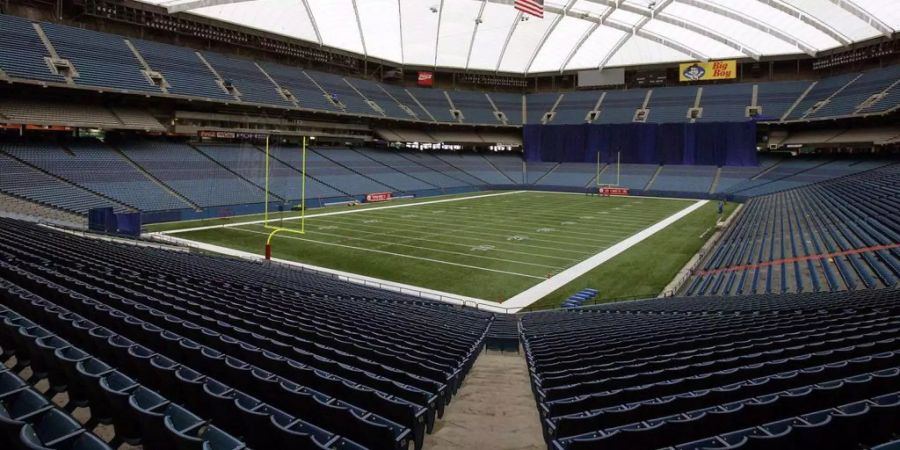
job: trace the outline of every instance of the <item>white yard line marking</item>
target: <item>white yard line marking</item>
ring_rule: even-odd
[[[411,207],[431,204],[461,201],[480,198],[519,194],[529,191],[508,191],[504,192],[453,198],[396,205],[390,205],[375,207],[358,209],[327,212],[306,215],[307,219],[311,218],[360,213],[377,210]],[[251,221],[196,227],[182,229],[148,233],[150,235],[168,234],[167,235],[189,232],[220,228],[224,228],[264,223],[266,220],[256,220]],[[270,222],[281,220],[291,220],[300,219],[300,216],[293,216],[276,219],[269,219]]]
[[[352,223],[352,228],[348,226],[328,225],[326,230],[346,230],[352,233],[364,233],[373,236],[385,236],[396,237],[396,233],[406,234],[402,237],[406,241],[419,241],[443,245],[470,248],[481,245],[489,245],[494,246],[499,245],[497,241],[473,238],[458,235],[455,230],[454,238],[473,240],[477,242],[468,244],[457,242],[451,242],[432,239],[429,237],[446,235],[445,231],[427,233],[416,230],[422,228],[430,228],[427,226],[422,226],[402,228],[392,227],[394,231],[388,232],[375,232],[362,229],[366,227],[382,230],[384,227],[376,227],[356,223]],[[554,256],[550,255],[512,250],[495,247],[490,250],[502,253],[506,253],[561,260],[569,262],[577,262],[581,260],[568,257]],[[323,228],[308,231],[307,234],[314,235],[318,233],[322,233]],[[341,235],[335,234],[335,236],[340,236],[347,239],[356,239],[351,235]],[[409,236],[410,233],[416,233],[420,236]],[[551,248],[546,248],[549,250],[555,250]],[[379,241],[385,243],[385,241]]]
[[[459,252],[428,247],[423,247],[405,243],[366,238],[362,237],[331,233],[318,231],[313,233],[307,233],[311,236],[316,234],[326,236],[331,236],[339,238],[346,241],[370,242],[380,244],[384,247],[398,246],[411,248],[421,250],[431,251],[461,256],[491,260],[514,264],[533,266],[548,269],[563,269],[566,267],[555,266],[537,263],[525,262],[503,258],[494,257],[465,252]],[[234,229],[268,235],[270,232],[261,232],[239,227]],[[338,243],[330,241],[322,241],[311,239],[317,242],[325,244]],[[277,239],[291,236],[279,235],[275,238]],[[369,249],[378,249],[374,247],[361,247]],[[426,238],[425,242],[429,242]]]
[[[610,247],[542,282],[514,296],[503,303],[504,307],[521,309],[535,302],[569,283],[605,262],[622,253],[637,244],[705,205],[709,200],[700,200],[676,213]]]
[[[283,238],[296,240],[331,246],[346,248],[363,251],[377,253],[406,258],[443,264],[485,271],[530,278],[543,280],[545,277],[538,276],[509,271],[500,270],[465,264],[446,261],[430,258],[416,256],[380,250],[322,241],[294,236],[281,235],[277,238]],[[242,228],[236,228],[236,230],[255,234],[268,235],[268,232],[259,232]]]

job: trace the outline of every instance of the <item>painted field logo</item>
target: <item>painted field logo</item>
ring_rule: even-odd
[[[493,250],[495,247],[492,245],[481,245],[473,247],[469,250],[472,251],[485,252]]]
[[[528,236],[522,235],[514,235],[507,238],[508,241],[523,241],[528,239]]]
[[[536,232],[543,233],[547,233],[556,231],[556,229],[554,228],[544,227],[546,228],[540,228],[536,229]]]

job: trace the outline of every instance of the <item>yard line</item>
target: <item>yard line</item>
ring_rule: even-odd
[[[459,228],[454,229],[455,238],[473,240],[490,244],[501,244],[508,243],[505,238],[501,240],[484,240],[483,236],[489,233],[477,233],[478,237],[468,237],[460,234],[476,234],[475,232],[459,231],[468,228],[472,228],[480,226],[479,224],[460,226],[453,224]],[[578,250],[563,249],[558,247],[549,247],[522,243],[522,241],[516,241],[516,246],[574,254],[580,256],[586,256],[592,253]],[[433,228],[426,224],[411,226],[405,224],[400,226],[407,228],[397,228],[397,232],[409,229]],[[356,222],[350,222],[353,226],[374,228],[380,228],[378,225],[364,224]],[[356,220],[351,218],[341,218],[340,220]],[[447,230],[442,230],[438,234],[445,234]],[[325,222],[326,225],[335,222]],[[559,244],[555,241],[550,243]],[[611,240],[610,244],[616,242]],[[505,233],[504,236],[509,237]],[[515,233],[511,231],[508,233]]]
[[[558,214],[547,214],[547,208],[538,209],[534,208],[510,208],[496,207],[497,204],[512,204],[519,205],[522,200],[512,201],[485,200],[478,202],[474,209],[488,208],[493,212],[498,212],[501,214],[489,214],[490,217],[512,213],[527,212],[529,216],[540,217],[546,217],[550,220],[559,220]],[[582,199],[576,202],[569,202],[565,204],[560,208],[554,208],[555,211],[565,210],[577,208],[572,214],[598,214],[602,213],[606,214],[616,211],[612,208],[623,208],[618,206],[603,205],[599,210],[597,207],[598,201],[592,200],[592,205],[585,205]],[[646,214],[653,211],[664,209],[663,205],[659,205],[659,209],[655,207],[651,210],[636,208],[639,211],[630,213],[628,217],[633,217],[655,221],[660,219],[660,214]],[[605,220],[614,222],[623,219],[621,216],[609,215]],[[462,206],[452,205],[448,207],[455,211],[462,210]],[[470,212],[472,209],[464,209]]]
[[[622,220],[619,225],[607,225],[605,220],[599,220],[602,218],[588,219],[592,221],[583,225],[588,226],[599,231],[612,231],[621,230],[623,226],[634,227],[646,226],[659,220],[665,217],[665,213],[660,215],[652,219],[636,221],[626,221]],[[512,226],[507,223],[515,212],[503,216],[497,215],[478,215],[462,214],[447,211],[449,213],[438,216],[452,219],[457,218],[462,218],[465,220],[476,220],[483,224],[502,223],[508,228]],[[560,226],[559,222],[564,221],[565,217],[557,217],[546,222],[535,222],[530,226],[522,225],[517,227],[523,232],[534,232],[534,227],[556,227]],[[578,236],[597,236],[597,234],[570,230],[566,229],[557,229],[561,233],[576,239],[582,239]],[[377,213],[373,216],[387,218],[387,220],[403,220],[395,216],[385,215]],[[520,223],[525,219],[531,219],[527,216],[516,219]],[[497,217],[497,220],[487,220],[492,217]]]
[[[331,225],[338,229],[347,230],[356,233],[366,233],[372,235],[381,235],[394,237],[395,233],[421,233],[423,236],[414,237],[403,237],[407,240],[418,240],[445,245],[471,248],[480,244],[488,244],[492,245],[499,244],[497,241],[481,240],[474,238],[462,238],[464,239],[477,240],[479,244],[465,244],[457,242],[450,242],[425,238],[424,236],[438,236],[446,234],[446,229],[438,232],[426,233],[415,231],[411,228],[401,228],[393,227],[394,231],[387,233],[381,233],[359,229],[359,227],[376,228],[383,228],[376,225],[354,223],[353,228],[341,225]],[[557,259],[569,262],[577,262],[582,259],[573,259],[568,257],[554,256],[543,254],[525,252],[496,248],[492,251],[530,256],[546,258]],[[319,230],[308,230],[306,234],[312,234],[319,233]],[[424,227],[412,227],[414,228],[423,228]],[[328,224],[336,223],[332,221]]]
[[[295,236],[282,235],[278,238],[284,238],[310,242],[323,245],[335,246],[345,248],[388,255],[405,258],[461,267],[491,272],[542,280],[546,278],[544,277],[502,270],[483,267],[428,258],[391,252],[387,251],[327,242]],[[259,232],[236,227],[235,229],[239,231],[264,235],[270,234],[265,232]]]
[[[511,235],[516,235],[529,234],[529,241],[541,242],[556,245],[576,246],[580,248],[584,248],[586,242],[592,244],[610,244],[616,242],[618,238],[627,236],[632,230],[616,230],[616,233],[605,232],[597,236],[608,236],[614,238],[612,241],[605,239],[589,239],[574,237],[571,239],[578,239],[578,242],[573,242],[569,239],[565,239],[565,236],[555,235],[563,239],[544,239],[536,237],[532,237],[535,233],[542,236],[552,236],[549,234],[536,232],[536,228],[530,228],[527,230],[522,230],[508,229],[508,226],[502,226],[486,227],[484,223],[471,225],[481,227],[478,234],[484,234],[498,236],[502,236],[507,238]],[[468,226],[461,226],[462,224],[454,222],[446,222],[430,220],[428,223],[434,225],[440,225],[450,229],[454,227],[467,228],[471,228]],[[417,224],[422,222],[410,219],[400,219],[392,218],[390,220],[385,219],[384,225],[390,222],[405,224]],[[534,227],[541,228],[540,224]],[[632,228],[639,228],[638,225]]]
[[[432,204],[454,202],[481,198],[520,194],[528,191],[506,191],[503,192],[452,198],[396,205],[389,205],[360,209],[336,211],[310,214],[306,215],[307,219],[311,218],[351,214],[384,209],[392,209],[410,207]],[[174,234],[220,228],[224,228],[263,223],[266,220],[255,220],[253,221],[239,222],[227,224],[196,227],[175,230],[147,233],[151,235],[156,234]],[[275,219],[269,219],[270,222],[281,220],[291,220],[300,219],[299,214],[298,216],[286,217]]]
[[[360,237],[348,237],[344,235],[317,231],[309,234],[317,234],[327,236],[332,236],[342,238],[347,241],[370,242],[380,244],[385,247],[395,246],[399,246],[428,251],[457,255],[472,258],[477,258],[498,261],[513,264],[533,266],[548,269],[564,269],[565,267],[547,265],[545,264],[533,263],[494,257],[472,253],[457,252],[449,250],[445,250],[428,247],[419,246],[397,242],[371,239]],[[241,230],[246,230],[246,228],[237,228]],[[284,237],[283,234],[277,237]]]

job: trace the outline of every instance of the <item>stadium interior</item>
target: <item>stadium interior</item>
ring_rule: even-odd
[[[900,6],[890,0],[0,0],[0,450],[518,450],[768,449],[900,450]]]

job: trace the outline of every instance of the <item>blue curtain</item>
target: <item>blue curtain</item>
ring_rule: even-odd
[[[614,163],[620,153],[622,163],[751,166],[756,165],[756,122],[711,122],[702,123],[643,124],[639,123],[562,125],[526,125],[523,130],[526,161],[561,162],[595,162],[599,152],[602,162]]]

